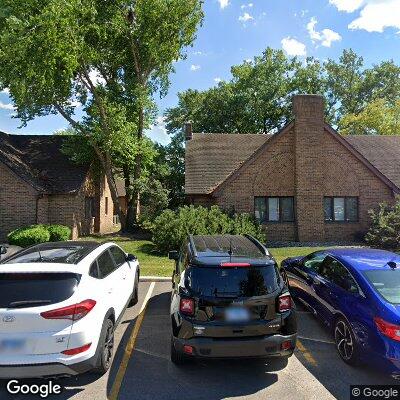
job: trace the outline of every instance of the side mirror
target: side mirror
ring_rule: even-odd
[[[126,258],[126,261],[131,262],[137,261],[137,257],[136,256],[132,254],[128,254]]]
[[[7,248],[4,246],[0,246],[0,254],[2,255],[7,253]]]
[[[175,261],[179,259],[179,255],[178,251],[170,251],[168,257],[170,258],[168,259],[174,260],[175,260]]]

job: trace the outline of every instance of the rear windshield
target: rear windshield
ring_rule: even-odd
[[[72,273],[0,273],[0,308],[22,308],[42,306],[61,302],[71,297],[75,291],[80,279],[81,275]]]
[[[280,279],[276,266],[264,266],[262,267],[238,268],[192,267],[187,270],[187,287],[195,294],[204,296],[223,297],[246,297],[261,296],[269,294],[273,292],[278,288]]]
[[[51,263],[59,263],[74,264],[87,254],[87,248],[77,245],[71,246],[48,248],[39,248],[35,246],[22,251],[12,256],[3,262],[4,264],[25,263],[36,263],[40,262]]]
[[[375,270],[365,271],[364,274],[378,293],[385,299],[391,303],[400,304],[400,270],[396,269],[397,270]]]

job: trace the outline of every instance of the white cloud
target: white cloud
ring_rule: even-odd
[[[245,4],[241,5],[241,9],[251,8],[253,7],[253,3],[247,3],[249,4]]]
[[[349,24],[349,29],[362,29],[371,32],[383,32],[384,29],[389,27],[400,28],[400,0],[381,0],[380,2],[376,1],[371,1],[360,11],[360,16]]]
[[[217,84],[221,82],[223,80],[219,77],[215,77],[217,78],[214,78],[214,80]]]
[[[99,71],[95,69],[92,69],[89,73],[89,77],[91,81],[94,85],[105,85],[105,83],[106,83],[104,79],[101,75]]]
[[[191,71],[196,71],[201,69],[201,66],[200,65],[196,65],[192,64],[190,68]]]
[[[400,0],[329,0],[331,4],[335,5],[339,11],[354,12],[360,9],[359,16],[348,25],[348,28],[354,30],[358,29],[370,32],[383,32],[385,28],[400,28]]]
[[[6,110],[10,110],[14,111],[15,109],[14,105],[10,103],[4,103],[0,101],[0,109]]]
[[[245,23],[249,21],[254,19],[254,17],[249,14],[250,13],[244,12],[245,13],[241,16],[239,16],[238,20],[241,22]]]
[[[315,27],[317,23],[316,17],[312,17],[310,21],[307,25],[307,29],[309,33],[310,37],[314,43],[316,42],[321,43],[322,46],[327,47],[331,47],[332,42],[339,41],[341,40],[341,35],[336,32],[330,29],[324,29],[320,32],[316,31]]]
[[[149,130],[146,132],[146,136],[150,137],[151,139],[164,145],[168,144],[170,142],[170,138],[167,132],[167,130],[165,124],[165,117],[161,116],[158,116],[155,122],[155,124],[151,125]]]
[[[218,0],[219,4],[220,4],[220,8],[223,9],[227,7],[229,5],[230,1],[231,0]]]
[[[8,88],[6,88],[1,91],[0,92],[1,93],[9,95],[8,94],[10,93]]]
[[[306,54],[306,46],[302,43],[295,39],[290,37],[285,37],[281,42],[283,50],[289,55],[292,56],[305,56]]]
[[[244,60],[246,61],[244,62],[248,63],[252,63],[252,59],[250,58],[248,58]]]
[[[201,51],[196,51],[192,53],[194,54],[192,55],[200,55],[198,56],[203,55],[203,52]]]
[[[335,6],[336,6],[339,11],[344,11],[350,13],[354,12],[355,11],[360,8],[365,1],[366,0],[329,0],[329,3]]]

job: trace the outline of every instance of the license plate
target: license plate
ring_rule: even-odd
[[[241,307],[231,307],[226,309],[225,313],[225,317],[226,321],[231,322],[244,322],[249,321],[250,317],[249,311],[245,308]]]
[[[26,342],[24,339],[5,339],[0,341],[0,353],[16,353],[23,350],[25,348]]]

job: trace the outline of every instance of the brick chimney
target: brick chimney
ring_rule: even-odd
[[[192,139],[193,135],[192,128],[192,124],[191,122],[187,122],[184,127],[185,135],[185,140],[188,141]]]
[[[323,151],[324,129],[324,97],[317,95],[298,95],[294,97],[293,105],[295,120],[294,133],[295,159],[296,208],[297,230],[298,240],[303,242],[319,240],[324,240],[325,234],[325,227],[323,211],[323,189],[324,185],[321,161],[324,156]]]

